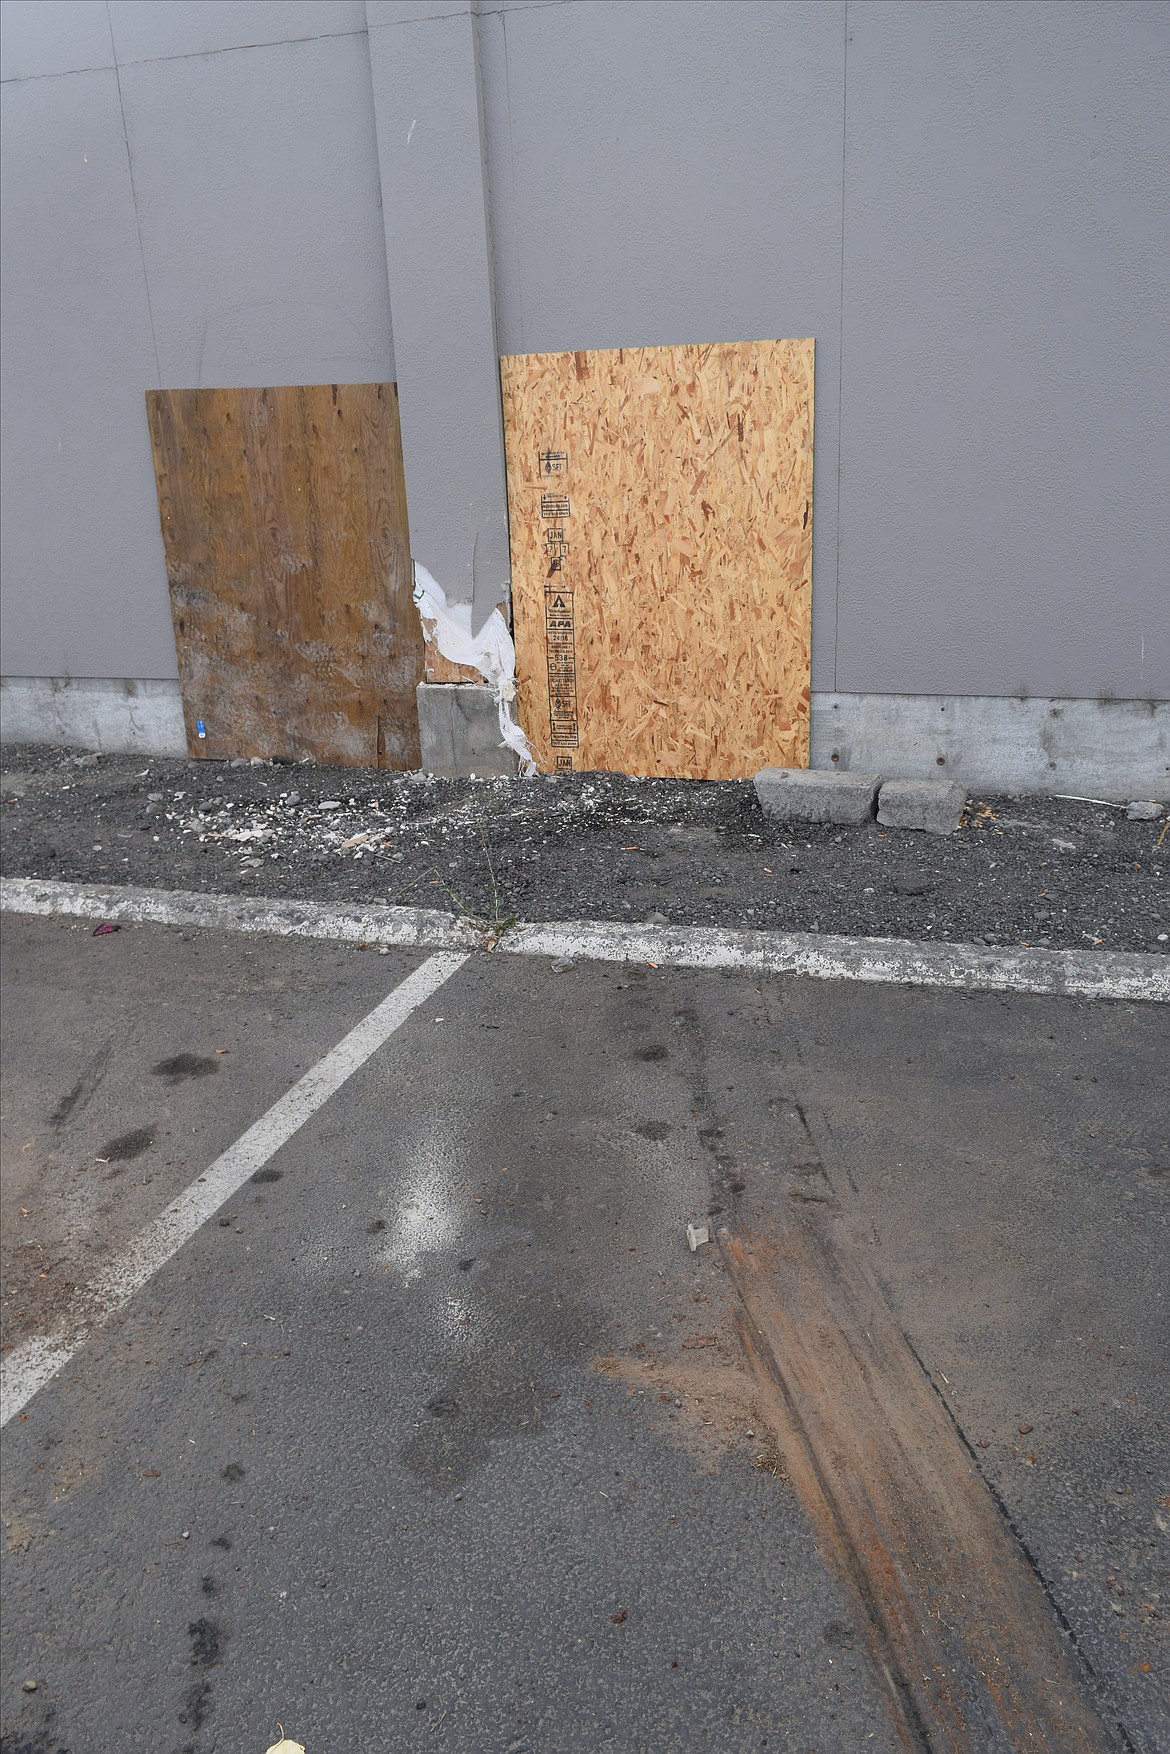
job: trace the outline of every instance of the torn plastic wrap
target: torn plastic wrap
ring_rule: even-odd
[[[514,718],[512,708],[516,695],[514,643],[500,610],[493,610],[477,634],[472,633],[471,605],[458,603],[448,606],[445,593],[426,568],[417,561],[413,563],[414,585],[413,597],[428,638],[450,662],[476,668],[495,691],[502,743],[516,753],[525,776],[539,771],[525,733]]]

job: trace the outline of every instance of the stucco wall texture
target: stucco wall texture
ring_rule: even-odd
[[[449,212],[453,262],[476,220],[441,153],[403,158],[412,121],[443,101],[438,58],[468,0],[370,1],[332,0],[3,0],[3,671],[10,675],[166,678],[176,674],[142,396],[148,386],[368,380],[395,375],[391,299],[397,319],[407,451],[413,414],[407,391],[432,360],[446,406],[458,409],[459,350],[468,348],[469,429],[484,426],[484,351],[493,353],[810,334],[817,338],[813,683],[821,691],[1145,699],[1170,697],[1170,182],[1170,10],[1159,0],[922,0],[539,0],[480,0],[473,21],[488,260],[438,287],[395,244],[438,252]],[[486,535],[479,561],[498,569],[499,444],[452,446],[420,433],[407,467],[412,523],[435,528],[456,495]],[[466,85],[435,139],[472,125]],[[470,561],[449,583],[471,595]]]

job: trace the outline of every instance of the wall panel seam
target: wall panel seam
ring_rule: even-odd
[[[223,56],[296,45],[366,36],[367,32],[365,28],[348,31],[322,33],[312,36],[277,39],[251,44],[229,45],[216,49],[189,51],[176,54],[142,57],[118,61],[116,46],[114,50],[115,64],[130,67],[160,64],[191,59],[208,59]],[[54,77],[63,75],[41,76]]]
[[[81,75],[111,71],[113,67],[113,63],[86,68],[63,70],[56,72],[39,74],[13,75],[0,79],[0,86],[14,85],[47,80],[69,78]]]
[[[837,430],[835,584],[834,613],[833,687],[837,690],[839,631],[841,555],[841,491],[843,436],[842,426],[844,373],[843,368],[846,172],[847,98],[848,1],[844,0],[843,15],[842,163],[841,186],[838,366],[838,411]]]
[[[127,157],[128,174],[135,217],[153,351],[156,369],[156,387],[162,388],[161,366],[158,350],[151,295],[133,167],[117,54],[109,8],[109,0],[106,0],[107,21],[110,33],[123,134]]]
[[[512,191],[513,231],[513,245],[515,260],[520,329],[520,351],[524,352],[526,344],[521,256],[519,241],[519,207],[516,189],[515,154],[509,67],[506,25],[506,13],[500,12],[505,76],[505,100],[507,108],[510,167]]]

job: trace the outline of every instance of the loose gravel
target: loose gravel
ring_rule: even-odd
[[[1152,820],[1130,821],[1125,806],[1037,797],[972,797],[959,832],[946,838],[881,827],[783,826],[765,820],[749,782],[687,782],[591,773],[532,779],[443,779],[363,769],[83,755],[35,746],[7,745],[0,768],[4,828],[1,870],[8,875],[314,900],[424,905],[489,920],[643,920],[954,941],[1170,953],[1170,835],[1164,808]]]

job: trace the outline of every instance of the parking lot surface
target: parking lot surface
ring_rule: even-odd
[[[355,1749],[565,1750],[1129,1747],[1149,1753],[1170,1746],[1165,1630],[1170,1474],[1166,1408],[1170,1022],[1165,1007],[582,963],[557,974],[546,962],[479,954],[463,959],[118,1310],[87,1328],[87,1286],[428,958],[287,940],[137,926],[96,938],[88,923],[4,916],[3,1260],[6,1363],[54,1334],[70,1356],[4,1428],[5,1751],[265,1750],[282,1728],[314,1754]],[[712,1239],[690,1251],[688,1222]]]

